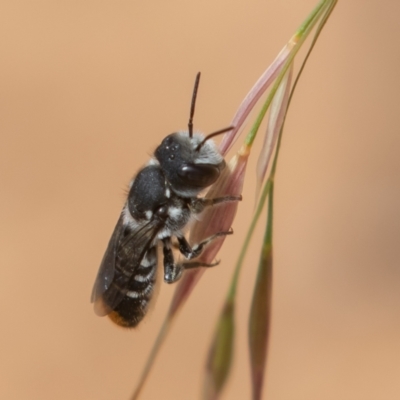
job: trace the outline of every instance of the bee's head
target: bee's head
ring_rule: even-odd
[[[196,76],[193,92],[188,127],[188,131],[173,133],[167,136],[158,147],[155,152],[155,157],[159,162],[166,178],[174,191],[179,195],[185,197],[197,196],[199,192],[215,183],[225,165],[224,160],[211,138],[215,136],[234,129],[233,127],[226,128],[215,132],[205,137],[199,133],[193,133],[193,119],[196,99],[200,78],[200,71]]]
[[[218,178],[225,163],[215,144],[212,140],[204,140],[203,134],[195,133],[191,138],[188,132],[179,132],[168,135],[157,148],[155,152],[155,157],[159,162],[164,173],[173,190],[178,194],[185,197],[196,196],[199,192],[213,184]]]

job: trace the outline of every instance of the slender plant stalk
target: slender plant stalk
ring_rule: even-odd
[[[171,320],[165,319],[155,341],[152,348],[151,352],[148,357],[145,365],[142,371],[142,373],[134,392],[130,398],[130,400],[134,400],[138,399],[146,381],[146,379],[154,363],[156,357],[170,329],[171,325]]]

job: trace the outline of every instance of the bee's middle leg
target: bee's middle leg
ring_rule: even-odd
[[[179,280],[184,270],[183,266],[175,263],[173,253],[171,246],[171,238],[169,237],[163,239],[163,252],[164,258],[163,262],[164,266],[164,281],[167,283],[173,283]]]
[[[185,256],[185,258],[189,260],[198,257],[202,252],[205,246],[214,240],[220,237],[233,234],[233,230],[232,229],[226,232],[219,232],[209,237],[197,244],[190,246],[190,245],[184,236],[177,237],[179,245],[179,249],[181,253]]]
[[[219,261],[209,264],[207,263],[194,261],[181,263],[175,263],[171,245],[171,238],[165,238],[163,241],[164,269],[164,281],[167,283],[173,283],[179,280],[184,270],[203,267],[212,267],[218,265]],[[179,248],[186,258],[190,259],[195,257],[200,254],[204,246],[216,238],[222,236],[234,233],[231,231],[225,232],[218,233],[203,241],[192,249],[184,237],[180,238],[178,236]],[[186,254],[191,256],[186,257],[181,248],[181,243],[184,243]]]

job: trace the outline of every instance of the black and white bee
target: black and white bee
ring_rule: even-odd
[[[105,253],[93,288],[91,300],[95,305],[95,312],[101,316],[107,315],[118,325],[126,327],[136,327],[145,316],[155,287],[157,271],[157,248],[160,242],[163,248],[164,280],[167,284],[178,281],[185,269],[214,266],[218,262],[211,264],[189,261],[198,257],[206,245],[216,238],[233,232],[220,232],[190,247],[182,231],[194,215],[201,213],[205,208],[223,202],[240,200],[241,196],[229,196],[212,199],[198,198],[199,193],[216,182],[222,170],[225,166],[225,162],[211,138],[217,135],[233,129],[233,127],[220,130],[205,137],[199,133],[193,133],[193,118],[200,73],[197,73],[193,94],[188,127],[188,131],[173,133],[167,136],[155,150],[154,157],[144,168],[139,171],[131,183],[127,199]],[[179,264],[174,261],[173,249],[175,245],[187,260]]]

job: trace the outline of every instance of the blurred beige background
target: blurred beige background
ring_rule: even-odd
[[[128,399],[167,309],[174,288],[163,284],[154,313],[137,331],[125,331],[94,315],[89,299],[97,269],[123,203],[126,184],[166,134],[186,127],[193,80],[197,71],[203,71],[194,126],[206,132],[225,127],[249,89],[316,3],[310,0],[257,1],[229,0],[136,2],[132,1],[1,1],[0,6],[0,161],[1,169],[0,224],[1,261],[0,398],[9,400],[84,399]],[[286,127],[276,184],[275,259],[272,338],[264,399],[273,400],[392,400],[400,398],[400,193],[399,26],[400,4],[391,0],[341,0],[312,54],[293,101]],[[221,253],[222,264],[205,275],[175,324],[141,399],[198,399],[206,350],[254,204],[254,159],[249,167],[244,199],[234,226],[235,232]],[[240,284],[237,345],[234,371],[223,399],[248,399],[250,395],[246,332],[248,311],[258,256],[255,242]]]

